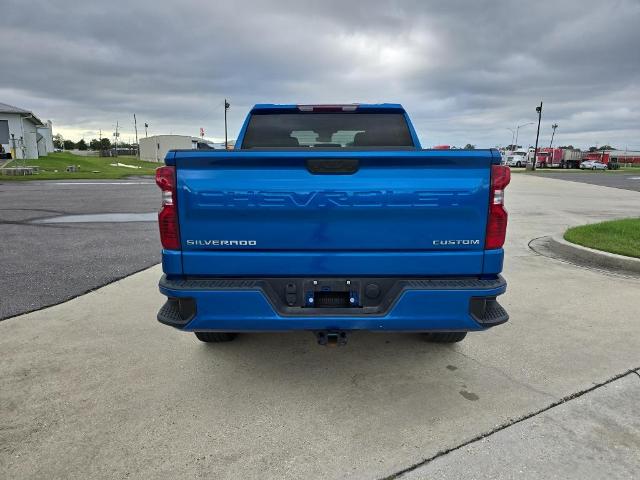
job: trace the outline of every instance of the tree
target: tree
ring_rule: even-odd
[[[76,143],[76,148],[79,150],[84,151],[88,149],[87,145],[84,139],[82,139]]]
[[[93,140],[92,138],[89,144],[89,149],[95,151],[100,150],[101,148],[100,140],[94,138]]]
[[[100,142],[100,149],[103,150],[109,150],[111,147],[111,143],[109,139],[110,138],[102,138]]]
[[[609,145],[604,145],[600,147],[594,147],[596,146],[589,147],[589,152],[601,151],[608,150],[616,150],[615,148]]]
[[[73,141],[69,140],[64,140],[63,145],[65,150],[71,150],[75,148],[75,144]]]
[[[57,134],[53,136],[53,143],[55,148],[59,148],[59,149],[63,148],[63,144],[64,140],[62,135],[61,134]]]
[[[469,143],[465,145],[464,149],[472,150],[475,149],[475,145],[469,144]]]
[[[570,145],[566,146],[561,146],[557,148],[564,149],[573,150],[575,149],[573,145]]]

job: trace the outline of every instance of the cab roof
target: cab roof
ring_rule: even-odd
[[[361,112],[374,113],[378,112],[385,113],[405,113],[404,107],[400,104],[392,103],[366,104],[358,104],[355,103],[351,104],[255,104],[250,113],[285,112]]]

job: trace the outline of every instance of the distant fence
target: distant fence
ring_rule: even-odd
[[[38,173],[40,167],[36,166],[25,166],[23,167],[9,167],[0,169],[0,175],[11,176],[18,176],[33,175],[34,173]]]
[[[122,155],[123,156],[137,156],[137,150],[134,148],[127,149],[123,148],[118,148],[116,156],[116,149],[112,147],[112,149],[100,151],[100,157],[113,157]]]
[[[73,149],[67,151],[75,155],[82,156],[98,156],[99,152],[98,151],[88,150],[83,150]]]

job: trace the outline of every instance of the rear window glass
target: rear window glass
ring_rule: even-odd
[[[405,117],[400,113],[275,113],[273,114],[253,114],[250,119],[242,145],[242,149],[275,147],[282,148],[347,148],[370,147],[413,147],[414,145]]]

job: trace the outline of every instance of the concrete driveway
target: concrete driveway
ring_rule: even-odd
[[[629,416],[629,389],[637,388],[640,378],[630,371],[640,368],[640,280],[595,272],[534,254],[526,244],[533,238],[562,231],[566,226],[638,214],[640,192],[516,174],[506,194],[510,220],[505,273],[510,288],[502,298],[512,321],[489,332],[469,335],[460,345],[444,346],[425,343],[416,335],[353,334],[347,348],[329,349],[317,347],[311,334],[251,334],[225,345],[206,345],[156,322],[155,315],[163,300],[155,288],[161,269],[154,267],[63,304],[0,322],[0,477],[16,479],[173,478],[255,479],[276,478],[431,478],[450,458],[468,478],[481,478],[488,470],[477,454],[483,435],[492,440],[495,459],[503,462],[496,473],[504,478],[554,478],[545,455],[584,441],[597,445],[597,457],[566,455],[565,461],[612,465],[610,478],[631,478],[640,470],[640,427],[636,415]],[[615,387],[625,389],[627,402],[608,401],[607,412],[621,421],[587,424],[559,410]],[[553,414],[563,417],[568,444],[559,433],[529,449],[529,422]],[[514,450],[531,453],[508,461]],[[567,470],[582,479],[581,470]],[[501,451],[499,441],[512,447]]]

